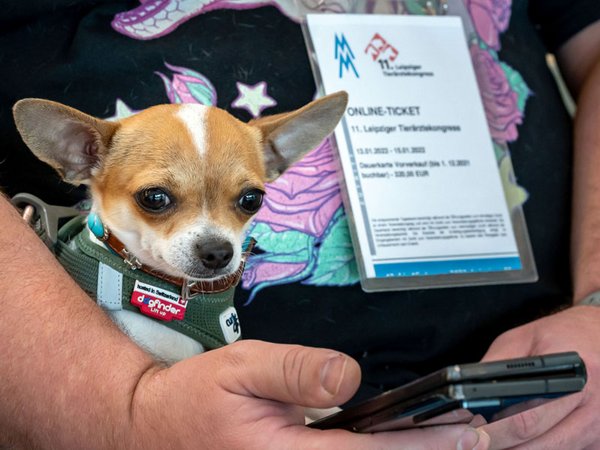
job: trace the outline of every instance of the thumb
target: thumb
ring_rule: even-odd
[[[338,405],[350,399],[357,389],[360,381],[360,369],[358,363],[347,355],[331,350],[291,345],[275,344],[259,341],[245,340],[219,349],[222,359],[221,363],[228,367],[220,367],[227,370],[228,375],[220,379],[222,386],[230,392],[293,404],[306,407],[324,408]]]

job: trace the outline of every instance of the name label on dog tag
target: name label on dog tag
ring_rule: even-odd
[[[139,308],[142,313],[151,317],[164,321],[183,320],[187,306],[187,300],[182,299],[179,295],[151,285],[136,280],[130,303]]]

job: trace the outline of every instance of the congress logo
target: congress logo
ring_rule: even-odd
[[[389,62],[395,61],[398,56],[398,50],[386,41],[379,33],[375,33],[373,37],[365,49],[364,53],[371,56],[373,61],[379,61],[379,64],[385,69],[389,69]]]
[[[339,78],[342,79],[345,73],[352,72],[357,78],[361,78],[360,77],[354,63],[355,56],[352,50],[343,33],[341,34],[341,38],[336,32],[335,37],[335,59],[339,61]]]

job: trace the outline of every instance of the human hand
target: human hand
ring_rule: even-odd
[[[345,449],[396,448],[449,450],[488,449],[489,437],[467,425],[438,426],[404,431],[369,434],[358,434],[343,430],[316,430],[304,426],[304,407],[326,408],[341,404],[352,396],[360,382],[360,370],[358,364],[350,358],[334,351],[296,346],[273,344],[257,341],[242,341],[180,362],[169,368],[151,369],[141,378],[133,395],[131,410],[130,442],[127,448],[228,449],[322,449],[341,448]]]
[[[600,382],[600,308],[587,306],[578,306],[530,323],[502,334],[494,342],[482,360],[486,361],[569,351],[577,351],[586,364],[588,377],[585,389],[580,393],[569,395],[515,415],[493,422],[482,427],[491,437],[491,449],[563,450],[594,449],[600,448]]]

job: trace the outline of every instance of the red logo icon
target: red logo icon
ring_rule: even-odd
[[[374,62],[381,58],[385,58],[392,62],[397,58],[398,54],[397,49],[390,44],[378,33],[376,33],[371,40],[365,49],[365,53],[370,55]]]

